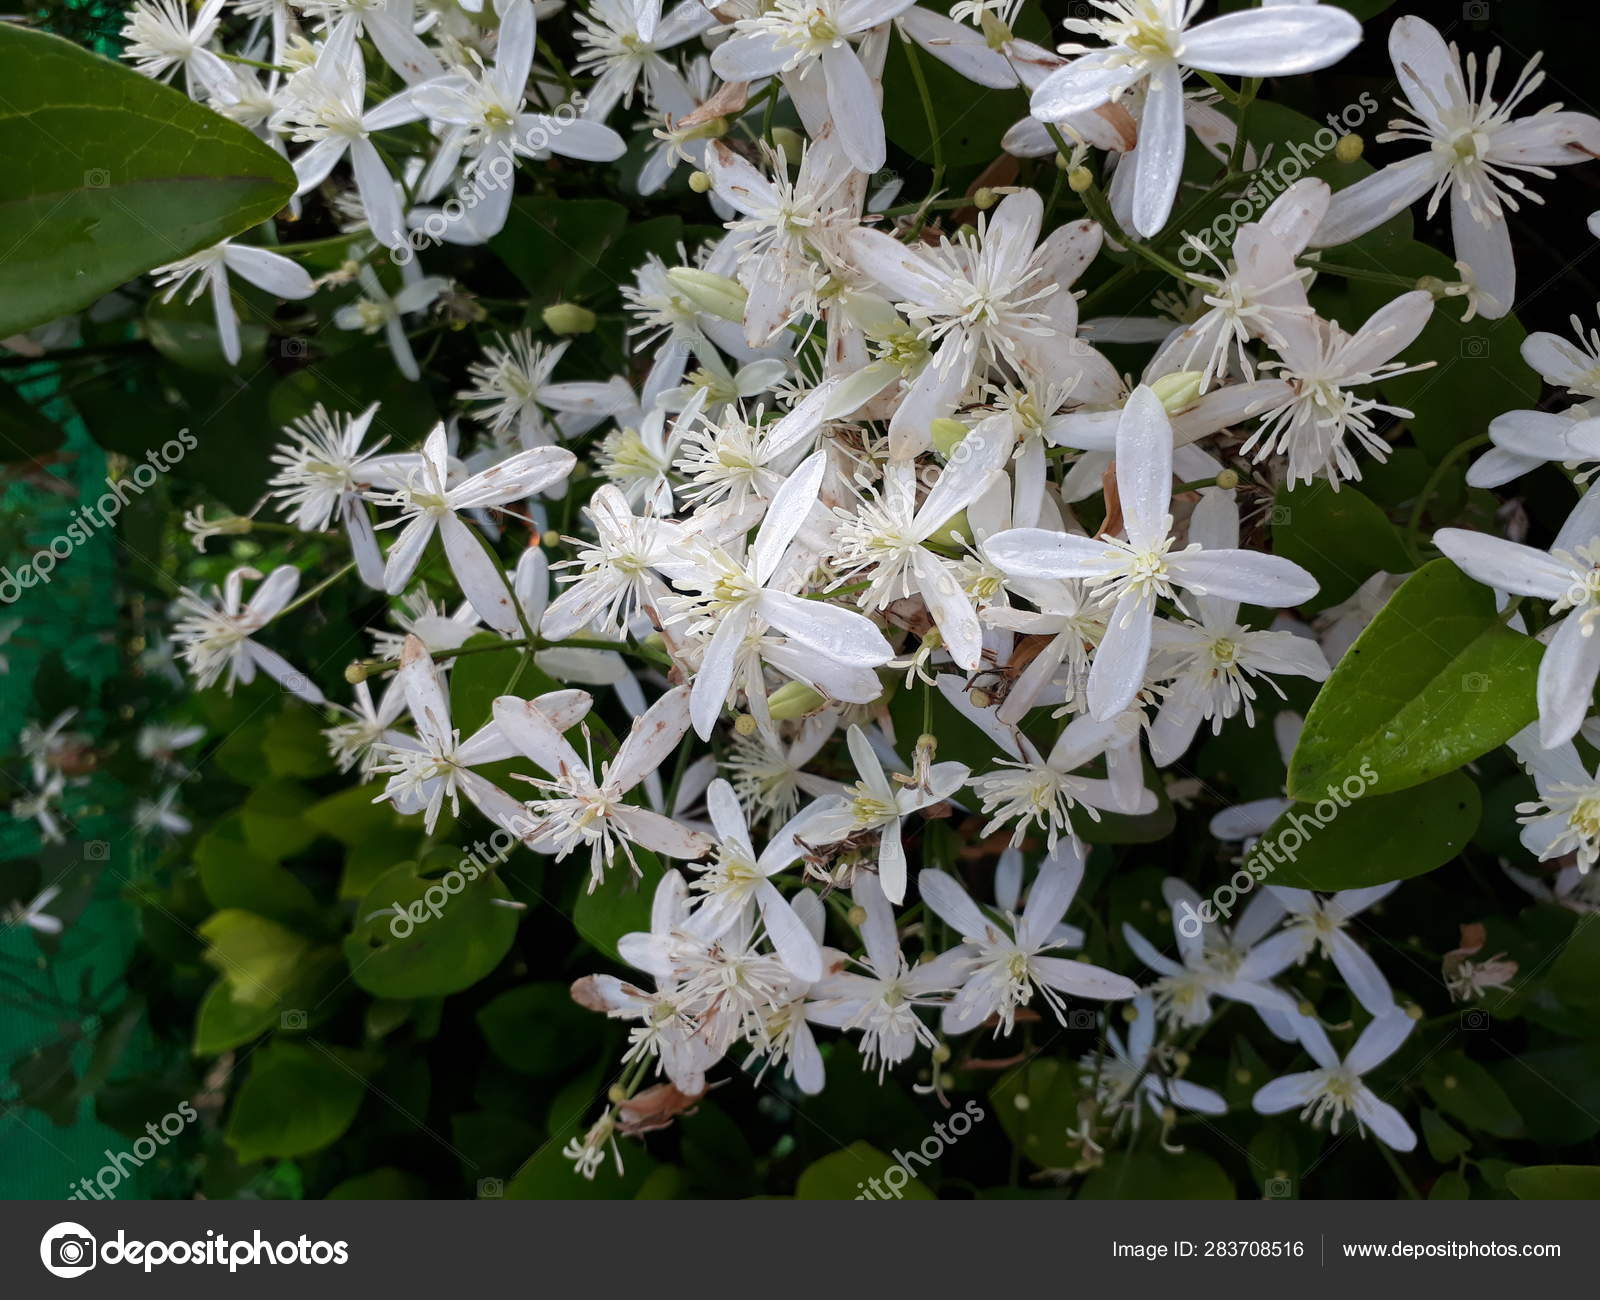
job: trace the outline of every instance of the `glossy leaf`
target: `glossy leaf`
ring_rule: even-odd
[[[1352,646],[1319,692],[1289,766],[1288,788],[1292,797],[1310,801],[1325,795],[1330,784],[1363,798],[1408,788],[1446,774],[1501,744],[1536,718],[1535,687],[1541,646],[1499,622],[1492,592],[1471,580],[1448,560],[1428,564],[1405,582]]]
[[[138,73],[57,37],[0,23],[0,67],[6,68],[6,94],[0,113],[0,225],[12,233],[0,269],[0,338],[26,330],[87,306],[103,294],[157,266],[178,260],[264,222],[280,208],[295,187],[289,164],[243,127]]]

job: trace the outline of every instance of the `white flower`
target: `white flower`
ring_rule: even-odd
[[[559,580],[571,584],[547,607],[541,622],[541,635],[553,641],[562,641],[589,625],[602,634],[621,638],[640,613],[654,610],[668,591],[657,571],[673,571],[684,559],[688,533],[683,526],[647,513],[635,515],[624,492],[609,483],[597,489],[583,511],[595,533],[594,542],[568,538],[577,551],[575,559],[559,562],[552,568],[578,568],[577,575],[562,575]]]
[[[516,157],[542,157],[549,153],[595,162],[611,162],[625,153],[625,143],[615,132],[597,122],[580,120],[574,113],[555,115],[524,112],[527,84],[535,47],[536,23],[532,0],[508,0],[500,6],[500,26],[493,67],[476,71],[463,69],[417,85],[410,93],[410,102],[434,121],[451,128],[441,146],[441,157],[452,164],[465,148],[474,151],[473,160],[463,172],[463,181],[480,174],[484,182],[474,188],[473,231],[483,240],[501,232],[510,210]]]
[[[1497,46],[1488,57],[1480,86],[1475,55],[1468,55],[1464,75],[1459,52],[1423,19],[1404,15],[1390,29],[1389,49],[1404,98],[1396,103],[1415,120],[1398,120],[1378,140],[1411,140],[1427,146],[1425,152],[1387,166],[1337,193],[1313,242],[1321,247],[1343,244],[1371,230],[1428,193],[1430,219],[1448,192],[1455,252],[1471,269],[1477,286],[1479,311],[1487,318],[1503,317],[1515,303],[1515,265],[1504,211],[1517,210],[1519,197],[1539,203],[1519,173],[1549,179],[1551,167],[1588,161],[1600,154],[1600,120],[1587,114],[1560,111],[1557,104],[1518,120],[1513,113],[1544,79],[1534,56],[1501,100],[1493,89],[1501,53]]]
[[[446,428],[441,423],[428,435],[419,463],[391,493],[374,499],[403,511],[401,519],[387,521],[384,527],[404,524],[385,561],[385,589],[393,595],[403,590],[411,578],[431,537],[438,530],[447,558],[463,593],[487,624],[509,635],[520,630],[520,620],[504,574],[480,537],[460,517],[460,513],[523,499],[567,477],[576,462],[571,452],[557,447],[540,447],[518,453],[496,465],[451,486]]]
[[[1320,898],[1306,890],[1280,886],[1265,886],[1286,911],[1285,928],[1257,945],[1252,958],[1271,976],[1293,963],[1302,963],[1318,948],[1332,962],[1358,1001],[1373,1015],[1382,1015],[1395,1005],[1391,989],[1371,956],[1344,932],[1353,917],[1391,894],[1399,882],[1346,891]]]
[[[380,405],[375,402],[358,416],[327,412],[319,402],[309,414],[298,418],[287,427],[291,442],[280,445],[271,458],[279,468],[269,483],[281,509],[302,530],[315,533],[326,529],[336,513],[344,525],[362,580],[378,590],[382,587],[383,562],[362,493],[374,482],[383,481],[395,458],[377,458],[376,453],[388,439],[383,439],[369,449],[362,446]]]
[[[1594,635],[1596,618],[1600,618],[1600,485],[1591,486],[1573,509],[1548,553],[1517,542],[1456,528],[1437,530],[1433,543],[1472,578],[1499,591],[1551,601],[1551,613],[1563,614],[1540,662],[1537,684],[1540,737],[1545,749],[1561,745],[1576,735],[1586,716],[1600,666],[1600,638]]]
[[[741,653],[769,627],[812,654],[836,664],[867,669],[889,662],[894,652],[877,627],[865,616],[823,600],[809,600],[780,588],[792,544],[815,504],[827,463],[827,451],[817,451],[793,473],[770,502],[747,557],[738,557],[725,548],[702,543],[691,551],[690,563],[674,574],[675,584],[695,594],[669,600],[668,625],[684,624],[686,635],[709,638],[692,688],[694,727],[703,740],[707,738],[739,676]]]
[[[136,801],[132,819],[135,829],[141,833],[148,834],[158,829],[177,835],[187,834],[192,828],[192,823],[188,818],[176,810],[175,805],[180,792],[178,786],[171,786],[153,800],[142,798]]]
[[[752,423],[744,410],[729,404],[716,418],[702,417],[683,437],[683,445],[675,465],[690,481],[682,495],[696,504],[714,504],[727,499],[741,505],[751,496],[771,499],[822,430],[824,409],[833,398],[834,381],[826,381],[807,394],[787,413],[775,421]],[[782,372],[782,362],[757,362],[748,367],[774,365]],[[771,381],[770,371],[762,380]]]
[[[935,1033],[918,1015],[918,1008],[938,1005],[942,1000],[932,996],[959,988],[966,957],[958,948],[934,960],[912,964],[903,956],[896,933],[895,916],[877,876],[858,872],[851,893],[864,915],[859,928],[866,955],[857,963],[865,974],[846,969],[832,970],[814,985],[804,1015],[814,1023],[860,1032],[863,1067],[870,1070],[876,1065],[880,1083],[886,1071],[910,1058],[919,1044],[930,1049],[938,1043]]]
[[[878,833],[877,871],[885,893],[891,902],[903,903],[907,876],[906,852],[902,836],[902,818],[953,796],[969,776],[967,766],[956,762],[935,763],[917,778],[899,776],[892,782],[864,732],[857,726],[850,726],[846,743],[860,779],[841,793],[820,798],[792,820],[785,831],[805,845],[818,847],[837,843],[862,832]]]
[[[1089,964],[1046,954],[1064,945],[1055,931],[1081,883],[1084,863],[1080,849],[1071,840],[1042,864],[1021,916],[1009,915],[1004,925],[984,915],[958,881],[941,871],[926,868],[918,875],[918,888],[926,906],[963,938],[968,962],[959,991],[943,1012],[943,1029],[949,1035],[974,1029],[991,1017],[997,1017],[996,1034],[1013,1031],[1016,1009],[1031,1002],[1036,993],[1065,1025],[1065,995],[1102,1001],[1136,997],[1139,988],[1128,978]]]
[[[206,0],[190,23],[188,8],[182,0],[137,0],[120,33],[128,43],[123,56],[133,61],[137,70],[148,77],[163,79],[176,68],[182,66],[190,98],[199,98],[201,93],[211,93],[231,80],[230,69],[216,53],[209,49],[226,0]]]
[[[1159,951],[1127,922],[1123,927],[1123,938],[1135,955],[1160,977],[1150,988],[1160,1015],[1171,1023],[1192,1028],[1206,1023],[1212,1016],[1211,998],[1219,997],[1255,1006],[1269,1026],[1286,1027],[1297,1010],[1294,1001],[1268,982],[1287,962],[1280,953],[1260,956],[1263,938],[1282,916],[1283,908],[1275,896],[1264,891],[1253,896],[1231,933],[1220,921],[1205,921],[1199,896],[1187,883],[1170,877],[1163,882],[1163,896],[1172,912],[1174,938],[1179,961]]]
[[[491,720],[464,741],[452,724],[449,701],[436,665],[418,637],[407,636],[395,685],[402,694],[417,731],[415,743],[403,738],[374,745],[382,760],[371,767],[374,774],[390,774],[380,799],[388,799],[401,814],[423,812],[425,829],[430,835],[447,798],[453,815],[459,815],[459,800],[462,793],[489,818],[519,839],[529,833],[532,823],[522,804],[470,768],[515,757],[519,754],[512,737]],[[589,710],[592,701],[586,692],[568,689],[518,704],[558,732],[578,724]]]
[[[272,129],[311,146],[292,161],[298,182],[297,194],[304,194],[322,183],[348,151],[366,220],[374,236],[387,247],[398,249],[408,241],[397,188],[384,160],[370,139],[371,133],[412,122],[424,114],[403,91],[369,110],[364,107],[366,78],[360,50],[355,43],[356,26],[343,23],[334,30],[313,65],[296,73],[285,83],[283,103],[272,119]]]
[[[385,290],[370,266],[361,265],[357,277],[363,293],[355,302],[340,307],[334,314],[334,323],[338,328],[372,334],[382,330],[397,368],[404,377],[414,382],[420,379],[420,370],[405,332],[403,316],[428,308],[448,287],[450,282],[440,277],[423,277],[411,280],[391,297]]]
[[[744,813],[731,785],[721,778],[712,781],[707,790],[707,804],[719,839],[713,858],[703,867],[691,887],[702,896],[696,911],[697,929],[709,940],[719,939],[758,906],[768,935],[781,960],[797,978],[809,982],[822,978],[822,953],[790,899],[786,899],[772,882],[773,876],[793,865],[804,851],[791,834],[779,831],[758,857],[752,845]]]
[[[1203,722],[1209,720],[1214,734],[1220,733],[1223,721],[1243,711],[1247,725],[1253,726],[1255,689],[1250,678],[1262,677],[1283,697],[1270,675],[1295,675],[1322,682],[1331,671],[1317,642],[1289,631],[1249,629],[1238,622],[1240,600],[1197,594],[1195,601],[1198,618],[1182,622],[1164,621],[1158,624],[1153,646],[1161,677],[1172,676],[1150,734],[1152,760],[1160,767],[1174,762],[1188,749]],[[1206,488],[1190,519],[1189,538],[1207,551],[1235,548],[1239,545],[1239,516],[1232,492]]]
[[[562,729],[530,702],[509,695],[494,702],[494,721],[515,748],[552,779],[525,778],[543,794],[527,809],[533,825],[522,838],[531,848],[563,858],[581,845],[590,847],[590,892],[600,884],[620,847],[632,866],[632,843],[672,858],[691,859],[703,856],[713,847],[710,837],[687,829],[662,814],[625,802],[625,796],[677,748],[689,726],[688,688],[678,687],[661,696],[635,723],[615,755],[596,778],[590,762],[579,756],[562,734]]]
[[[13,903],[4,913],[0,913],[0,921],[6,926],[27,926],[40,934],[53,935],[61,933],[64,924],[60,918],[49,914],[45,911],[61,892],[60,886],[52,885],[43,889],[27,904]]]
[[[1391,358],[1414,341],[1428,322],[1433,306],[1432,295],[1421,290],[1404,293],[1373,314],[1355,334],[1347,334],[1337,323],[1312,317],[1282,322],[1275,343],[1283,362],[1266,364],[1291,387],[1291,394],[1263,412],[1259,428],[1240,449],[1260,461],[1271,455],[1287,455],[1287,474],[1290,484],[1326,477],[1336,489],[1341,480],[1360,479],[1360,468],[1345,441],[1349,436],[1381,462],[1387,459],[1390,445],[1375,431],[1374,411],[1409,418],[1412,413],[1356,394],[1350,390],[1432,366],[1432,361],[1410,367]]]
[[[1398,1007],[1372,1019],[1342,1062],[1318,1022],[1309,1017],[1296,1017],[1296,1026],[1301,1042],[1319,1068],[1312,1071],[1288,1074],[1268,1083],[1255,1094],[1252,1105],[1257,1112],[1268,1116],[1299,1107],[1303,1118],[1320,1128],[1325,1119],[1331,1132],[1336,1134],[1347,1113],[1353,1117],[1359,1134],[1368,1131],[1394,1150],[1411,1151],[1416,1143],[1416,1136],[1399,1112],[1364,1084],[1361,1077],[1375,1068],[1395,1052],[1409,1035],[1415,1022]]]
[[[1143,993],[1130,1004],[1134,1015],[1127,1032],[1126,1044],[1111,1024],[1106,1024],[1106,1053],[1091,1052],[1080,1058],[1079,1077],[1085,1088],[1092,1088],[1102,1108],[1111,1115],[1129,1107],[1131,1128],[1137,1131],[1141,1112],[1138,1103],[1141,1097],[1158,1117],[1169,1108],[1207,1115],[1226,1115],[1228,1108],[1226,1100],[1215,1091],[1173,1075],[1169,1049],[1155,1043],[1159,1017],[1152,996]]]
[[[1065,20],[1068,31],[1100,38],[1107,46],[1062,45],[1061,53],[1080,55],[1044,79],[1032,95],[1030,110],[1035,117],[1049,123],[1091,111],[1143,85],[1145,98],[1140,122],[1132,207],[1133,226],[1139,235],[1154,236],[1167,221],[1178,189],[1185,149],[1184,80],[1188,69],[1241,77],[1274,77],[1316,71],[1335,63],[1360,42],[1361,25],[1350,13],[1333,5],[1277,4],[1225,14],[1191,27],[1197,0],[1092,0],[1104,17]]]
[[[1005,464],[1014,446],[1008,428],[1003,425],[975,430],[958,445],[921,503],[917,503],[918,475],[911,462],[886,465],[878,492],[864,496],[853,509],[836,509],[835,557],[840,571],[835,586],[846,585],[866,576],[870,583],[857,599],[863,609],[879,609],[910,596],[920,595],[952,660],[969,671],[977,670],[982,650],[982,628],[971,598],[960,583],[957,560],[929,548],[931,543],[953,546],[947,526],[985,490],[993,474]]]
[[[330,31],[328,41],[347,41],[353,48],[357,37],[364,35],[370,40],[384,61],[408,83],[415,83],[440,75],[443,69],[436,55],[426,47],[416,34],[416,0],[291,0],[297,9],[319,21],[325,31]]]
[[[1049,273],[1063,246],[1074,237],[1073,227],[1064,227],[1039,244],[1044,202],[1036,191],[1024,190],[1007,196],[990,214],[980,214],[977,236],[964,232],[933,245],[906,246],[883,232],[864,227],[850,231],[847,248],[858,271],[881,286],[913,322],[922,322],[922,338],[939,348],[933,363],[921,371],[908,393],[907,402],[942,383],[951,395],[960,393],[976,365],[1000,359],[1014,365],[1030,346],[1057,333],[1049,310],[1060,290],[1060,279]]]
[[[1539,798],[1517,804],[1522,844],[1542,862],[1574,854],[1580,871],[1588,872],[1600,858],[1600,775],[1591,774],[1582,762],[1575,745],[1569,742],[1545,750],[1539,747],[1530,727],[1511,739],[1510,746],[1533,777]]]
[[[634,90],[642,76],[649,92],[672,70],[660,53],[703,33],[717,21],[712,12],[697,0],[683,0],[663,17],[663,0],[592,0],[585,10],[574,13],[576,27],[572,34],[582,49],[574,65],[581,73],[598,78],[588,91],[585,115],[594,122],[603,122],[618,103],[631,104]]]
[[[552,441],[552,431],[544,413],[551,410],[567,417],[556,421],[560,433],[571,436],[586,432],[606,417],[632,405],[633,397],[624,381],[555,383],[549,378],[570,345],[565,342],[549,345],[536,342],[529,331],[522,330],[486,346],[483,359],[468,366],[469,387],[456,395],[463,401],[487,404],[473,415],[501,436],[514,433],[525,449]]]
[[[1048,850],[1053,853],[1062,834],[1074,836],[1072,814],[1080,807],[1096,822],[1101,809],[1135,815],[1154,812],[1157,802],[1154,793],[1145,789],[1137,760],[1120,779],[1080,776],[1077,771],[1098,756],[1128,743],[1127,729],[1121,718],[1102,722],[1086,716],[1077,718],[1062,730],[1046,759],[1018,732],[1012,761],[1001,760],[1000,768],[973,778],[971,784],[982,803],[982,811],[992,817],[980,833],[985,837],[1015,822],[1011,844],[1018,847],[1033,827],[1045,833]]]
[[[1106,634],[1096,651],[1086,686],[1091,715],[1103,721],[1127,709],[1145,683],[1157,599],[1177,600],[1178,590],[1267,606],[1288,606],[1311,599],[1318,585],[1304,569],[1280,557],[1228,547],[1211,551],[1192,541],[1183,551],[1173,551],[1171,506],[1173,430],[1158,396],[1143,385],[1130,396],[1117,426],[1115,469],[1126,539],[1085,537],[1039,529],[1015,529],[988,539],[987,554],[1007,572],[1030,578],[1082,578],[1110,610]]]
[[[266,249],[224,242],[178,261],[153,269],[157,286],[166,288],[162,301],[169,301],[192,279],[196,280],[185,301],[194,302],[202,292],[209,290],[223,353],[230,364],[237,365],[242,354],[238,320],[228,280],[229,270],[281,299],[305,299],[316,290],[311,276],[293,260]]]
[[[1583,400],[1565,411],[1517,410],[1502,413],[1490,421],[1489,434],[1494,446],[1470,466],[1466,481],[1474,487],[1498,487],[1551,461],[1572,468],[1600,461],[1600,330],[1585,330],[1575,315],[1570,323],[1576,343],[1549,332],[1530,333],[1521,346],[1522,359],[1549,384],[1566,390],[1568,394]],[[1577,474],[1577,482],[1586,483],[1595,475],[1594,467]]]
[[[183,615],[172,633],[181,657],[201,688],[211,687],[226,671],[225,689],[231,694],[236,683],[252,683],[259,668],[290,692],[314,705],[325,702],[320,689],[279,655],[251,638],[284,609],[298,588],[300,573],[287,564],[271,571],[247,604],[243,604],[243,582],[262,578],[259,572],[246,566],[230,572],[215,605],[185,588],[177,604]]]
[[[736,20],[733,35],[712,53],[712,70],[728,81],[747,81],[782,73],[817,100],[825,98],[827,110],[852,166],[869,174],[882,168],[885,157],[884,126],[874,77],[848,38],[864,35],[909,8],[915,0],[776,0],[756,15]]]
[[[657,987],[653,993],[610,975],[589,976],[574,983],[572,996],[581,1005],[602,1011],[613,1018],[640,1022],[629,1033],[629,1046],[622,1059],[626,1063],[642,1057],[656,1057],[657,1067],[685,1096],[697,1096],[705,1090],[705,1071],[722,1056],[707,1040],[680,993],[678,969],[667,954],[674,948],[700,941],[691,932],[687,889],[682,876],[675,870],[665,871],[652,899],[651,930],[624,935],[617,945],[622,958],[653,976]]]

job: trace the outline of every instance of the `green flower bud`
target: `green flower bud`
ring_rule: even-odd
[[[789,127],[775,127],[772,132],[772,142],[780,151],[787,165],[796,167],[800,162],[805,142],[801,134]]]
[[[699,309],[729,321],[743,323],[747,293],[736,280],[697,268],[677,267],[668,271],[667,275],[673,286]]]
[[[968,435],[969,427],[961,421],[951,418],[939,418],[934,420],[930,426],[930,434],[934,448],[941,458],[948,458],[958,444]]]
[[[768,701],[769,713],[774,720],[792,720],[802,718],[822,708],[826,703],[825,697],[801,681],[789,681],[770,694]]]
[[[559,335],[576,335],[591,332],[595,327],[597,318],[593,311],[571,303],[556,303],[545,308],[542,313],[542,319],[546,327],[553,333]]]
[[[1183,371],[1163,376],[1151,385],[1153,391],[1161,401],[1168,414],[1172,414],[1190,405],[1199,397],[1203,376],[1201,372]]]

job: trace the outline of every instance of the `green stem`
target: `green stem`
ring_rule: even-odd
[[[1431,500],[1447,469],[1469,452],[1490,441],[1488,434],[1480,434],[1457,444],[1435,466],[1419,493],[1409,517],[1406,533],[1406,546],[1414,562],[1420,565],[1422,561],[1419,546],[1419,536],[1422,519]]]
[[[307,604],[355,570],[355,562],[351,561],[283,607],[279,612],[278,617],[286,615]]]
[[[1314,257],[1306,257],[1298,260],[1297,265],[1319,272],[1330,273],[1344,278],[1412,289],[1416,288],[1416,279],[1387,272],[1370,270],[1326,262]]]
[[[944,173],[944,163],[941,136],[930,90],[926,81],[915,43],[902,33],[902,42],[921,101],[930,133],[933,175],[929,190],[930,196],[938,192],[942,184]]]

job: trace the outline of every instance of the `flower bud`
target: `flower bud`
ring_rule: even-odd
[[[1225,468],[1216,475],[1216,487],[1230,491],[1237,489],[1241,481],[1238,472],[1232,469]]]
[[[668,271],[667,275],[674,287],[702,311],[736,323],[743,322],[747,294],[744,288],[734,279],[697,268],[677,267]]]
[[[759,724],[752,714],[742,713],[736,716],[734,723],[735,733],[739,736],[747,738],[755,734],[758,729]]]
[[[697,170],[690,173],[688,180],[689,187],[695,194],[706,194],[712,187],[712,180],[708,173],[702,170]]]
[[[540,545],[547,549],[552,549],[558,546],[561,541],[561,535],[554,529],[545,531],[541,534],[539,539]]]
[[[825,697],[801,681],[789,681],[772,693],[767,700],[770,716],[775,720],[792,720],[802,718],[822,708],[826,703]]]
[[[1169,415],[1177,412],[1194,403],[1200,395],[1203,373],[1195,371],[1181,371],[1163,376],[1150,386]]]
[[[967,425],[959,420],[951,418],[937,418],[930,424],[930,435],[934,448],[941,458],[948,458],[958,444],[967,436],[969,429]]]
[[[952,1051],[947,1043],[941,1042],[932,1047],[930,1055],[932,1060],[935,1064],[942,1064],[951,1059]]]
[[[866,923],[869,915],[864,907],[857,905],[850,908],[846,918],[852,926],[858,928]]]
[[[1087,167],[1079,166],[1073,168],[1068,172],[1067,179],[1068,185],[1072,192],[1081,194],[1089,190],[1093,184],[1093,175]]]
[[[542,313],[543,324],[555,335],[576,335],[591,332],[595,327],[597,318],[593,311],[572,303],[555,303],[545,308]]]
[[[797,166],[800,162],[804,147],[804,139],[797,131],[787,127],[776,127],[772,132],[772,142],[780,151],[786,164],[790,166]]]
[[[349,664],[344,671],[344,676],[347,683],[353,685],[358,684],[366,680],[373,673],[373,664],[356,661]]]
[[[993,207],[997,203],[1000,196],[992,187],[980,187],[973,196],[973,205],[980,210],[986,210]]]
[[[1364,151],[1364,140],[1360,135],[1351,133],[1341,137],[1334,148],[1335,156],[1339,162],[1348,164],[1360,159]]]

